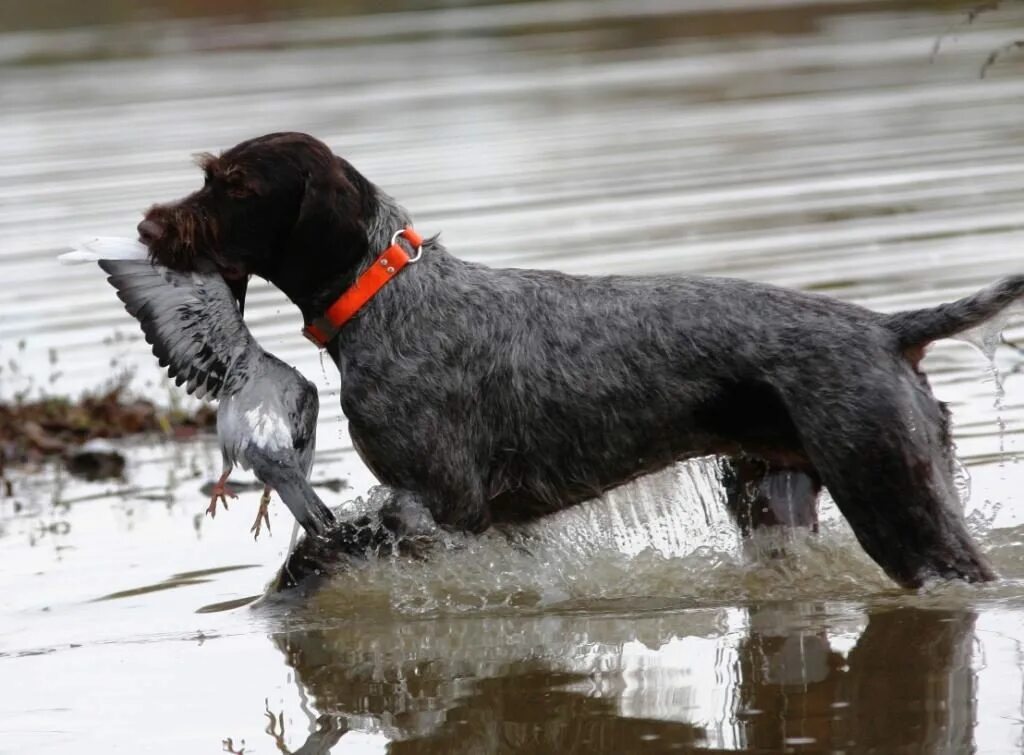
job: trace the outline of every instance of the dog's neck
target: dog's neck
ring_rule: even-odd
[[[300,250],[301,259],[290,259],[287,270],[280,270],[271,281],[300,309],[307,323],[321,316],[355,281],[391,243],[391,238],[396,231],[411,226],[410,214],[388,194],[370,185],[373,195],[372,209],[361,226],[358,239],[327,240],[328,244],[312,244]],[[334,248],[331,243],[348,243],[349,249]]]
[[[410,214],[389,195],[375,187],[377,203],[376,212],[367,224],[367,255],[361,262],[357,270],[353,271],[349,284],[372,264],[376,257],[388,247],[395,232],[412,226],[412,220]]]
[[[452,264],[462,264],[449,255],[437,237],[433,236],[422,242],[422,259],[408,265],[380,290],[360,313],[343,325],[339,335],[327,344],[326,350],[337,366],[344,371],[343,360],[344,352],[365,347],[367,342],[379,345],[390,338],[389,322],[404,322],[415,316],[415,309],[423,305],[424,280],[443,276]],[[323,299],[321,308],[316,311],[315,317],[319,317],[364,272],[375,263],[381,253],[390,246],[396,231],[413,227],[411,215],[387,193],[377,190],[378,209],[367,224],[367,253],[357,267],[330,289],[330,294]],[[409,254],[414,251],[400,238]]]

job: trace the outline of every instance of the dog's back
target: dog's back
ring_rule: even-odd
[[[976,581],[993,577],[954,506],[945,413],[916,367],[927,341],[977,325],[1005,308],[1023,287],[1018,277],[949,307],[886,316],[832,299],[752,283],[703,278],[585,278],[538,271],[494,270],[456,260],[435,240],[424,245],[422,258],[396,275],[326,347],[342,372],[342,403],[357,450],[380,480],[421,501],[440,524],[476,532],[496,521],[531,518],[578,502],[685,456],[715,452],[736,461],[754,458],[763,480],[778,474],[805,475],[811,491],[827,486],[865,548],[900,584],[917,585],[933,574]],[[307,324],[318,319],[411,221],[407,212],[321,142],[305,134],[285,133],[256,137],[203,162],[207,185],[172,205],[154,207],[140,226],[152,256],[185,267],[210,258],[232,275],[259,274],[274,282],[302,311]],[[260,208],[244,229],[225,221],[254,202],[244,187],[258,185]],[[740,485],[772,490],[755,476]]]
[[[951,477],[947,418],[915,365],[924,339],[972,327],[1005,308],[1024,287],[1024,279],[1010,279],[953,305],[888,316],[821,296],[734,280],[697,277],[576,277],[550,272],[488,269],[456,260],[434,247],[416,269],[340,335],[338,360],[344,376],[343,404],[357,449],[381,480],[400,489],[427,489],[436,518],[449,526],[477,530],[496,522],[525,520],[564,508],[687,456],[711,454],[765,458],[771,467],[802,471],[828,486],[870,554],[903,584],[918,584],[930,575],[985,579],[992,576],[959,519]]]

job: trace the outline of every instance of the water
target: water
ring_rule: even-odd
[[[949,301],[1021,268],[1024,186],[1020,116],[1024,61],[1011,55],[978,79],[988,52],[1019,35],[1024,7],[1012,2],[952,31],[931,63],[933,43],[957,18],[946,5],[890,2],[553,2],[342,15],[329,3],[309,3],[320,16],[282,19],[280,3],[209,5],[231,16],[225,23],[168,17],[167,4],[136,13],[123,4],[66,5],[56,17],[29,5],[0,14],[0,394],[78,393],[129,371],[135,389],[163,403],[179,401],[97,270],[58,267],[52,259],[76,237],[129,234],[148,203],[184,194],[199,183],[188,155],[276,129],[316,133],[412,210],[421,233],[441,232],[454,253],[490,264],[558,268],[575,272],[694,272],[729,275],[819,291],[888,311]],[[234,751],[373,752],[609,752],[715,750],[1018,752],[1024,744],[1024,524],[1021,520],[1022,356],[1007,346],[994,350],[1000,398],[986,359],[964,342],[935,346],[924,363],[937,394],[953,408],[969,525],[1005,579],[991,586],[934,585],[913,595],[896,589],[861,552],[843,521],[826,501],[821,537],[788,541],[784,558],[768,558],[777,542],[742,548],[723,514],[712,461],[687,464],[548,521],[526,544],[490,537],[458,542],[427,564],[383,563],[341,576],[305,604],[260,597],[287,549],[291,522],[280,503],[270,508],[274,535],[254,543],[247,533],[259,494],[251,491],[211,522],[199,488],[220,472],[213,441],[124,443],[130,461],[124,482],[86,484],[51,466],[11,473],[15,496],[0,499],[0,752],[218,752],[228,738]],[[301,368],[322,391],[316,480],[346,479],[350,490],[319,489],[332,504],[366,496],[373,482],[352,451],[340,412],[336,374],[301,337],[294,308],[267,286],[252,286],[246,318],[264,345]],[[1003,332],[1020,343],[1024,329],[1016,316]]]

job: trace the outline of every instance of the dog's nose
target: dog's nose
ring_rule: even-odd
[[[144,219],[138,224],[137,229],[140,241],[147,246],[158,240],[164,234],[164,227],[159,223],[151,219]]]

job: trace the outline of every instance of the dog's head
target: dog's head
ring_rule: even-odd
[[[206,178],[200,189],[178,201],[151,206],[138,228],[140,240],[148,247],[153,261],[177,270],[193,270],[202,258],[214,260],[242,305],[248,276],[254,273],[271,281],[304,310],[315,307],[324,290],[350,274],[367,253],[366,224],[374,214],[376,203],[374,186],[320,141],[301,133],[275,133],[245,141],[217,156],[205,153],[197,158]]]

